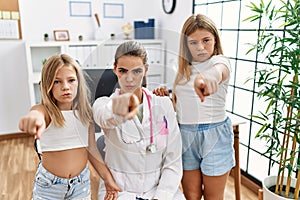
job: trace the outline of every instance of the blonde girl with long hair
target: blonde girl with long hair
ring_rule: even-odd
[[[46,62],[42,70],[40,86],[41,90],[41,103],[32,107],[29,113],[19,120],[19,126],[20,130],[32,135],[40,142],[41,152],[42,156],[35,176],[33,188],[33,199],[49,199],[53,200],[66,199],[90,199],[90,172],[88,166],[88,159],[104,181],[107,188],[107,199],[114,199],[109,196],[109,192],[120,191],[113,179],[110,173],[96,147],[92,114],[92,111],[89,100],[89,93],[82,70],[76,60],[65,54],[58,54],[50,57]]]
[[[184,24],[181,33],[177,75],[174,84],[172,98],[176,112],[182,138],[183,148],[183,177],[181,182],[184,194],[187,200],[199,200],[203,195],[205,200],[220,200],[224,199],[224,192],[227,178],[231,169],[235,165],[233,143],[233,134],[231,121],[226,115],[226,97],[230,74],[231,69],[229,59],[224,56],[218,31],[213,21],[206,16],[201,14],[197,14],[189,17]],[[168,92],[161,87],[152,91],[158,95],[164,95]]]

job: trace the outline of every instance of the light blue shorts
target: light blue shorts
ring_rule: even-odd
[[[72,178],[61,178],[54,175],[45,169],[40,162],[35,176],[33,188],[33,200],[41,199],[46,200],[65,200],[65,199],[69,200],[82,199],[86,200],[90,199],[90,172],[88,166],[77,176]]]
[[[202,173],[208,176],[219,176],[224,174],[228,171],[235,166],[234,151],[233,144],[234,140],[234,136],[232,128],[232,123],[228,117],[225,121],[217,123],[205,124],[181,124],[179,125],[182,137],[183,155],[182,154],[183,166],[183,170],[192,170],[201,169]]]

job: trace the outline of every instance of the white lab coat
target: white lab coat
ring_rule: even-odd
[[[181,137],[172,103],[168,97],[159,97],[154,95],[144,88],[151,100],[151,106],[153,118],[153,140],[157,150],[153,153],[146,151],[147,146],[150,144],[150,115],[146,96],[143,93],[143,119],[141,124],[137,116],[132,120],[123,121],[123,119],[119,116],[112,114],[112,103],[111,98],[119,95],[119,91],[117,91],[109,97],[102,97],[97,99],[93,105],[94,117],[95,121],[103,129],[106,144],[105,151],[106,152],[105,161],[118,185],[124,192],[119,194],[120,198],[125,195],[124,199],[130,199],[129,195],[135,200],[136,197],[147,199],[151,199],[155,198],[163,200],[182,199],[174,196],[179,190],[179,186],[182,176],[182,161],[181,157],[182,149]],[[103,198],[105,194],[104,184],[101,184],[99,193]]]

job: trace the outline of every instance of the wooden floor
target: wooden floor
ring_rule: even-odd
[[[31,199],[31,194],[33,181],[37,165],[39,161],[37,156],[34,150],[33,143],[33,138],[29,137],[22,137],[18,138],[0,140],[0,175],[1,179],[0,184],[0,200],[27,200]],[[226,187],[225,196],[225,200],[235,200],[234,185],[233,179],[234,178],[230,177]],[[95,174],[94,169],[91,169],[92,197],[93,200],[97,199],[96,193],[98,186],[99,176]],[[242,189],[241,200],[256,200],[258,199],[257,195],[250,190],[242,186],[241,191]]]

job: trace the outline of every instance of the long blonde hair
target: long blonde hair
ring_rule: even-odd
[[[193,15],[188,18],[184,24],[181,33],[180,43],[180,47],[178,61],[178,69],[176,77],[173,88],[173,92],[177,84],[183,83],[181,81],[185,78],[186,82],[190,80],[191,72],[192,74],[190,66],[192,61],[192,56],[189,50],[187,43],[187,37],[189,36],[196,31],[200,29],[204,29],[210,32],[214,36],[215,40],[214,52],[213,55],[216,55],[223,54],[222,45],[221,47],[220,37],[217,29],[216,26],[212,20],[206,16],[201,14],[196,14],[198,15]]]
[[[76,74],[78,81],[77,95],[73,101],[72,109],[76,118],[75,110],[77,110],[80,120],[83,124],[88,125],[92,122],[92,111],[89,99],[90,92],[87,86],[84,76],[83,72],[81,69],[79,64],[72,58],[66,54],[57,54],[59,55],[54,55],[49,58],[44,65],[42,70],[40,88],[41,86],[41,102],[44,106],[50,117],[53,124],[60,127],[64,127],[65,120],[62,114],[60,109],[56,106],[56,100],[52,93],[52,89],[58,70],[65,66],[72,66],[76,72]]]

